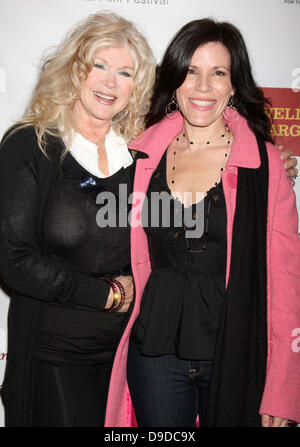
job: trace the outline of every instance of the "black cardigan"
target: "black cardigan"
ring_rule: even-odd
[[[33,126],[17,130],[17,131],[2,140],[0,148],[0,176],[1,180],[0,199],[0,275],[11,290],[11,298],[8,316],[8,356],[2,392],[6,413],[6,426],[30,426],[32,410],[32,388],[34,372],[34,355],[36,351],[45,305],[50,302],[65,303],[74,303],[85,308],[100,309],[105,307],[110,287],[103,281],[62,265],[53,261],[50,257],[43,239],[42,226],[43,215],[49,194],[60,172],[60,161],[64,147],[61,139],[47,136],[47,158],[39,148]]]

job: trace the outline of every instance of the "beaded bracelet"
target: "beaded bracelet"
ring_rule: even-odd
[[[123,305],[125,301],[126,297],[125,290],[123,286],[118,280],[110,278],[102,278],[104,281],[108,283],[113,290],[114,296],[113,302],[111,306],[107,309],[104,309],[104,311],[109,312],[115,312],[119,310]],[[118,293],[118,291],[117,286],[119,287],[120,293]],[[119,302],[118,303],[119,298],[121,298]]]
[[[114,312],[117,312],[124,304],[126,297],[125,290],[123,286],[119,281],[114,278],[112,280],[118,287],[120,291],[121,295],[121,299],[119,303],[116,308],[113,309]]]
[[[120,297],[120,294],[119,294],[116,286],[113,280],[108,278],[102,278],[102,280],[109,284],[113,291],[113,302],[111,306],[108,308],[103,310],[106,312],[111,312],[115,311],[115,308],[118,307],[118,301]]]

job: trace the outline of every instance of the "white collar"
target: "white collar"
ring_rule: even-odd
[[[80,133],[73,131],[72,143],[68,149],[77,162],[89,172],[97,177],[104,178],[105,176],[100,170],[98,166],[98,158],[97,145],[83,137]],[[123,138],[119,136],[111,129],[105,138],[105,146],[107,155],[108,163],[109,176],[111,176],[123,167],[125,168],[132,164],[133,160],[131,155],[128,150],[127,144]]]

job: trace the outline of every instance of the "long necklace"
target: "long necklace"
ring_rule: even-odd
[[[201,250],[191,250],[189,243],[187,238],[185,238],[187,246],[189,252],[200,252],[205,251],[206,247],[206,238],[208,233],[208,229],[211,207],[211,200],[210,196],[206,190],[206,197],[208,197],[208,201],[207,210],[205,217],[204,234],[200,237],[203,237],[203,244]],[[176,190],[175,185],[176,158],[176,152],[178,144],[180,137],[176,137],[176,146],[173,152],[172,180],[171,181],[173,190]],[[214,184],[215,188],[218,184],[225,167],[229,152],[230,151],[226,150],[223,162],[220,171],[216,180]],[[221,138],[224,138],[227,134],[227,147],[229,147],[231,143],[231,133],[229,127],[225,125],[225,131],[221,134]],[[203,142],[188,141],[189,144],[204,144]],[[211,144],[211,141],[208,140],[204,143],[208,145]],[[215,195],[213,200],[217,201],[219,196]],[[186,134],[184,133],[181,135],[186,139]],[[195,219],[197,216],[194,215],[193,218]],[[184,225],[185,230],[187,230],[186,226]],[[175,198],[178,200],[178,197]]]

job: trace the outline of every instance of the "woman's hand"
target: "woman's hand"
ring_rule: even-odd
[[[261,416],[262,426],[265,427],[286,427],[288,423],[288,420],[286,419],[281,418],[277,417],[273,417],[268,415],[263,415]]]
[[[115,278],[117,280],[121,283],[125,290],[125,301],[121,308],[116,312],[127,312],[130,305],[133,299],[134,293],[134,289],[133,278],[130,276],[120,276]],[[109,293],[105,309],[109,309],[112,305],[114,298],[114,294],[112,288]]]
[[[294,178],[297,177],[298,173],[298,169],[296,168],[297,164],[297,159],[294,157],[292,157],[292,152],[288,150],[285,150],[283,146],[278,146],[282,153],[281,156],[282,159],[285,160],[285,167],[287,176],[292,178],[292,182],[294,186]]]

